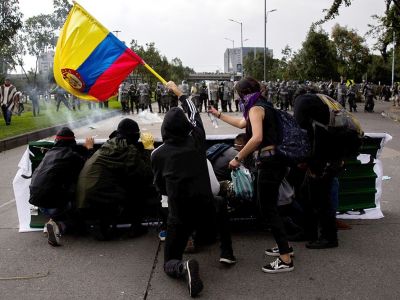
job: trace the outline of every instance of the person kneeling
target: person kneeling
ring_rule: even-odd
[[[92,225],[94,237],[101,241],[110,239],[118,222],[131,224],[130,233],[132,237],[145,233],[147,228],[141,225],[142,217],[142,212],[149,194],[154,195],[155,190],[152,184],[152,173],[150,163],[150,153],[153,148],[153,140],[146,144],[146,150],[139,142],[140,132],[138,124],[133,120],[126,118],[119,123],[117,130],[112,133],[109,138],[94,154],[85,164],[79,176],[77,191],[77,202],[78,208],[85,218]]]
[[[93,138],[87,138],[84,147],[77,145],[74,134],[68,127],[63,127],[56,135],[54,147],[47,152],[39,165],[35,170],[32,176],[32,180],[30,186],[30,197],[29,202],[33,205],[38,206],[40,211],[50,219],[45,225],[48,235],[48,243],[53,246],[57,246],[61,245],[60,240],[61,235],[77,226],[77,217],[74,200],[75,198],[76,185],[79,173],[84,165],[85,161],[90,154],[94,144]]]

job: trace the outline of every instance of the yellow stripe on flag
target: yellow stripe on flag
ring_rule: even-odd
[[[83,8],[75,2],[60,33],[56,48],[56,51],[54,59],[54,76],[57,82],[66,90],[77,95],[77,91],[72,89],[70,85],[64,80],[60,69],[69,68],[75,70],[84,62],[93,51],[104,39],[108,35],[109,31],[94,18]],[[92,96],[82,93],[78,93],[81,98],[85,99],[94,100]]]

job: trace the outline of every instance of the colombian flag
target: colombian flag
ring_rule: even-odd
[[[70,93],[82,99],[101,101],[105,101],[109,98],[117,93],[120,83],[140,64],[145,64],[141,58],[117,38],[83,8],[75,2],[61,31],[57,44],[54,60],[54,76],[58,85]]]

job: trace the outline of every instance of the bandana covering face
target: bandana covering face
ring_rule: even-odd
[[[241,101],[240,103],[240,107],[243,112],[243,115],[246,120],[248,119],[248,115],[249,111],[253,106],[260,96],[261,94],[260,92],[256,92],[254,93],[245,95]]]

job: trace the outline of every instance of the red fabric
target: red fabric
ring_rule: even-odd
[[[101,75],[99,77],[89,91],[88,94],[96,98],[101,102],[107,101],[110,97],[118,93],[118,89],[120,84],[138,65],[143,63],[143,60],[135,53],[131,49],[127,48],[125,52]]]

